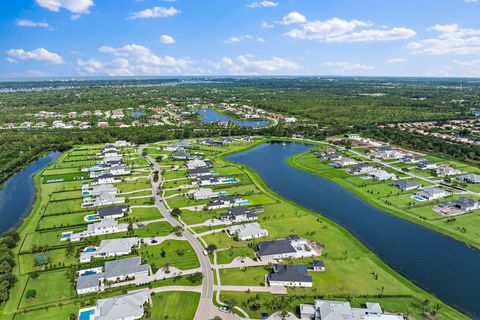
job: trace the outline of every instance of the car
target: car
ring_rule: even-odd
[[[207,250],[203,250],[203,253],[206,257],[208,254]]]
[[[229,313],[231,312],[229,308],[225,306],[223,306],[219,308],[220,311],[225,313]]]

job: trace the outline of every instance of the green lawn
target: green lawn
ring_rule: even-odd
[[[140,237],[166,236],[172,232],[173,228],[169,223],[164,221],[150,223],[142,227],[134,230],[134,232],[135,236]]]
[[[196,268],[200,266],[196,254],[188,241],[180,240],[168,240],[156,245],[141,245],[140,254],[145,261],[156,268],[160,268],[168,263],[172,266],[182,270],[186,270]],[[165,253],[163,257],[161,252]]]
[[[160,293],[157,293],[151,297],[153,305],[152,309],[152,315],[151,319],[156,320],[193,320],[200,298],[200,294],[193,292],[164,292]]]

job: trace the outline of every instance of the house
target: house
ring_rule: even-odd
[[[111,206],[97,209],[96,212],[99,218],[102,219],[114,219],[124,217],[129,207],[125,205],[121,206]]]
[[[100,150],[103,152],[114,151],[118,153],[118,150],[116,146],[112,144],[107,144]]]
[[[106,184],[96,185],[92,187],[90,187],[88,183],[84,183],[82,186],[82,191],[81,189],[82,195],[83,197],[90,196],[98,196],[101,194],[105,194],[113,196],[117,194],[118,193],[118,189],[112,184]]]
[[[105,262],[104,273],[104,277],[106,281],[122,281],[128,278],[132,278],[142,276],[148,276],[151,272],[151,267],[147,264],[141,264],[141,257],[138,256],[125,259],[109,261]]]
[[[202,139],[201,144],[211,146],[221,146],[224,144],[220,141],[217,141],[210,138],[208,138],[203,140]]]
[[[116,175],[127,175],[131,173],[131,170],[127,167],[124,165],[113,165],[108,169],[108,173],[109,173],[115,176]]]
[[[141,242],[139,238],[135,237],[129,238],[124,238],[104,240],[101,241],[99,247],[88,247],[83,250],[80,254],[80,263],[90,262],[92,258],[103,258],[120,256],[130,254],[134,246],[138,248]]]
[[[193,183],[191,184],[202,186],[214,185],[225,184],[229,184],[236,183],[239,181],[235,178],[220,177],[206,176],[200,176],[190,182]]]
[[[191,148],[192,147],[192,143],[191,142],[187,140],[183,140],[183,141],[178,142],[173,145],[164,147],[163,149],[167,151],[176,151],[179,149]]]
[[[193,159],[194,160],[189,160],[186,164],[187,169],[190,169],[203,168],[211,166],[212,164],[211,162],[207,160]]]
[[[425,187],[420,191],[416,193],[416,197],[417,196],[421,197],[427,200],[432,200],[441,198],[446,197],[450,195],[450,193],[441,189],[439,189],[432,187]]]
[[[243,241],[268,236],[268,231],[262,228],[258,223],[254,222],[255,223],[250,223],[232,226],[226,229],[227,234],[232,237],[236,238]]]
[[[187,195],[195,200],[203,200],[213,198],[215,198],[219,196],[219,192],[214,192],[212,189],[208,188],[201,188],[197,190],[192,190],[187,193]]]
[[[419,169],[426,170],[435,169],[437,166],[437,164],[433,162],[425,160],[423,160],[418,162],[417,166]]]
[[[388,314],[384,314],[379,304],[367,302],[365,308],[352,308],[349,302],[321,300],[315,300],[314,305],[305,304],[301,304],[300,307],[301,320],[403,320],[405,319],[402,315]]]
[[[267,276],[267,280],[270,286],[297,287],[313,287],[313,282],[312,277],[308,275],[307,265],[296,265],[274,264],[272,272]]]
[[[398,180],[393,183],[392,185],[398,188],[403,191],[407,191],[417,189],[421,187],[422,185],[419,183],[414,181],[403,179],[402,180]]]
[[[222,221],[229,221],[235,223],[250,221],[258,220],[258,216],[257,214],[264,211],[264,208],[260,206],[256,206],[258,207],[250,207],[232,208],[226,213],[221,214],[220,217]]]
[[[109,150],[111,151],[103,151],[99,153],[96,154],[97,157],[100,158],[110,157],[115,156],[119,156],[119,154],[118,152],[114,150]]]
[[[143,290],[136,292],[97,300],[96,307],[84,308],[80,310],[78,319],[83,319],[80,314],[90,313],[88,320],[132,320],[141,319],[144,315],[145,312],[144,307],[146,303],[151,304],[150,296],[147,290]]]
[[[120,119],[124,118],[124,114],[122,109],[115,109],[117,110],[113,110],[111,116],[112,119]]]
[[[121,178],[113,176],[113,175],[109,173],[106,173],[94,178],[91,183],[93,185],[105,184],[109,184],[114,183],[121,182]]]
[[[358,175],[368,173],[368,172],[376,170],[376,168],[372,165],[366,163],[362,163],[355,166],[350,169],[350,173],[354,175]]]
[[[411,155],[406,155],[398,161],[402,162],[400,163],[409,164],[414,164],[418,162],[419,160],[415,157]]]
[[[81,294],[103,291],[103,285],[105,281],[113,282],[124,281],[128,279],[133,279],[137,277],[143,277],[151,274],[151,267],[147,264],[141,264],[141,257],[134,257],[118,260],[109,261],[105,262],[104,267],[90,269],[80,270],[76,285],[77,294]]]
[[[227,208],[237,206],[239,206],[243,204],[248,204],[248,201],[242,199],[242,196],[234,195],[236,196],[221,196],[218,198],[210,202],[206,205],[207,210],[211,210],[223,208]]]
[[[473,199],[464,197],[460,197],[458,200],[446,203],[447,204],[443,204],[440,206],[447,207],[453,207],[461,210],[464,212],[470,212],[475,210],[480,209],[480,201],[478,200]]]
[[[334,163],[333,164],[334,167],[343,167],[352,165],[357,164],[357,161],[354,159],[346,157],[343,158],[339,160]]]
[[[68,234],[68,237],[64,237],[62,236],[61,240],[65,240],[69,239],[73,242],[79,242],[82,238],[102,235],[115,233],[126,232],[128,229],[128,224],[123,223],[119,224],[116,220],[112,219],[104,219],[99,222],[94,223],[87,226],[87,230],[82,232]]]
[[[360,134],[352,133],[348,133],[344,135],[345,138],[350,139],[360,139]]]
[[[182,160],[186,160],[190,158],[190,154],[184,149],[183,148],[179,148],[172,154],[172,158],[175,159]]]
[[[260,260],[265,259],[269,259],[302,258],[315,256],[320,255],[321,249],[321,245],[312,242],[301,238],[296,235],[291,235],[287,238],[262,242],[257,245],[257,255]]]
[[[196,168],[194,169],[190,169],[188,173],[188,177],[191,178],[195,178],[201,176],[208,176],[212,175],[212,171],[206,168]]]
[[[114,144],[114,146],[119,147],[126,147],[131,146],[131,143],[124,140],[117,140]]]
[[[475,184],[480,183],[480,176],[475,174],[467,174],[465,175],[459,176],[456,178],[457,180],[469,183]]]
[[[313,259],[312,264],[310,267],[311,270],[315,272],[324,272],[325,270],[325,264],[323,260],[314,260]]]
[[[446,164],[442,165],[441,165],[436,168],[436,172],[437,176],[443,177],[446,176],[457,175],[462,173],[462,171],[451,167],[448,165],[444,165]]]
[[[105,205],[120,204],[125,203],[126,198],[122,197],[116,197],[112,195],[106,193],[102,193],[98,196],[94,198],[88,197],[84,198],[82,203],[81,206],[83,208],[92,207],[105,206]]]
[[[368,176],[374,179],[379,181],[383,181],[392,179],[396,178],[395,174],[389,173],[383,170],[373,170],[375,171],[368,172]]]
[[[97,161],[96,163],[99,164],[110,164],[108,165],[116,164],[120,164],[122,159],[120,155],[119,157],[118,155],[116,156],[111,156],[105,157],[102,159]]]

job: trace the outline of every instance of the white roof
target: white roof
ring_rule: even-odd
[[[114,320],[129,319],[143,314],[144,310],[143,305],[150,300],[150,296],[147,290],[143,290],[135,293],[98,300],[97,305],[98,316],[94,316],[94,320]]]

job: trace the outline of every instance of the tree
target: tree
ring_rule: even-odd
[[[38,271],[33,271],[29,273],[30,277],[30,278],[34,280],[38,278],[39,274]]]
[[[10,265],[7,261],[3,261],[0,265],[0,274],[6,274],[10,273],[12,269]]]
[[[35,299],[37,294],[36,290],[34,289],[29,289],[25,294],[25,296],[29,301]]]
[[[171,215],[174,217],[178,217],[181,216],[182,212],[179,208],[173,208],[172,213],[171,211]]]
[[[211,244],[207,246],[206,249],[207,253],[212,254],[217,250],[217,246],[215,244]]]
[[[75,251],[75,247],[71,241],[68,241],[66,249],[67,257],[72,257],[72,255],[73,255]]]

